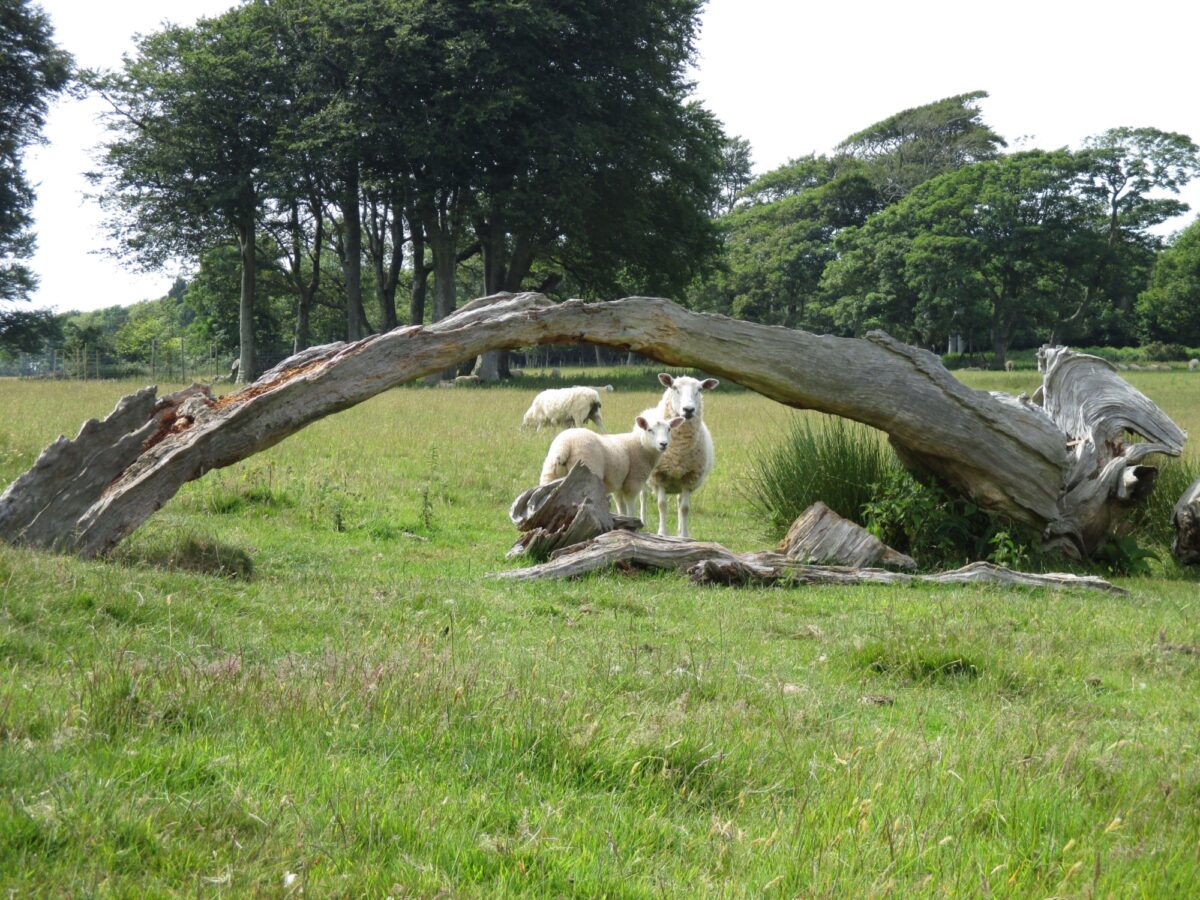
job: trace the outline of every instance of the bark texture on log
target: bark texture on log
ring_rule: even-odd
[[[637,297],[605,303],[553,302],[538,294],[503,295],[478,299],[431,326],[408,326],[352,343],[313,348],[284,362],[244,389],[216,400],[204,398],[157,443],[146,440],[161,424],[153,389],[125,399],[102,429],[83,430],[69,451],[56,442],[34,466],[40,478],[17,479],[0,498],[0,540],[93,555],[107,551],[172,497],[183,483],[267,448],[315,420],[353,405],[395,385],[436,373],[489,349],[585,341],[632,351],[673,366],[694,367],[741,384],[783,404],[851,418],[887,432],[903,461],[928,469],[978,503],[1044,529],[1047,540],[1075,556],[1091,553],[1110,524],[1153,481],[1153,471],[1137,463],[1147,452],[1180,453],[1184,434],[1108,366],[1071,362],[1085,357],[1062,350],[1048,360],[1044,408],[1025,400],[973,390],[958,382],[934,355],[874,331],[864,339],[838,338],[690,312],[666,299]],[[86,463],[115,441],[142,449],[94,469]],[[1122,427],[1146,436],[1150,445],[1120,445]]]
[[[1200,565],[1200,479],[1196,480],[1183,494],[1173,509],[1172,520],[1175,532],[1172,548],[1173,555],[1182,565]]]
[[[1158,469],[1140,463],[1153,452],[1178,457],[1188,436],[1152,402],[1118,375],[1115,366],[1100,358],[1058,347],[1041,349],[1038,366],[1044,377],[1040,392],[1043,409],[1063,434],[1069,436],[1068,459],[1057,515],[1046,528],[1046,545],[1052,548],[1097,547],[1115,522],[1153,489]],[[1126,441],[1127,430],[1146,439],[1141,442]]]
[[[778,547],[779,552],[802,563],[835,564],[859,568],[876,566],[915,569],[917,564],[912,558],[889,547],[859,525],[839,515],[822,502],[817,500],[792,523],[787,534]]]
[[[985,562],[972,563],[956,570],[929,575],[916,575],[875,568],[809,565],[777,552],[737,553],[715,543],[613,530],[582,544],[564,548],[554,553],[548,562],[522,569],[493,573],[494,578],[513,580],[535,580],[549,578],[568,578],[607,568],[659,569],[686,571],[695,582],[734,585],[759,584],[906,584],[914,581],[928,583],[981,583],[1050,588],[1078,588],[1125,594],[1125,590],[1100,578],[1062,573],[1040,574],[1021,573]]]

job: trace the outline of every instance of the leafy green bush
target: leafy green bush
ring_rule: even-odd
[[[875,497],[864,508],[865,526],[883,542],[914,557],[926,569],[957,567],[971,561],[983,559],[1016,568],[1042,563],[1039,537],[1025,527],[1004,517],[992,515],[969,500],[952,495],[936,483],[923,483],[905,470],[897,468],[875,487]]]
[[[1159,342],[1155,341],[1145,345],[1141,348],[1145,359],[1155,362],[1183,361],[1189,358],[1188,348],[1180,344]]]
[[[861,523],[863,510],[873,499],[875,485],[883,482],[900,469],[899,463],[879,432],[835,417],[829,417],[815,428],[810,419],[798,418],[793,421],[782,443],[760,449],[751,463],[751,478],[747,492],[750,501],[776,526],[785,528],[813,503],[820,500],[840,515]]]

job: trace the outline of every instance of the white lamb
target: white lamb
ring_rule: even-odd
[[[545,484],[568,473],[575,464],[581,462],[602,481],[606,492],[613,495],[619,514],[632,516],[635,499],[639,496],[652,469],[670,443],[671,431],[685,423],[682,417],[665,420],[637,416],[632,432],[616,435],[598,434],[585,428],[571,428],[560,433],[552,442],[542,469],[540,483]]]
[[[569,427],[583,426],[589,420],[594,422],[600,431],[604,431],[601,415],[601,402],[599,394],[594,388],[576,386],[572,387],[544,390],[536,396],[523,418],[521,429],[537,426],[536,430],[540,431],[543,425],[550,426],[565,425]]]
[[[678,536],[689,537],[688,522],[691,494],[702,486],[713,466],[715,458],[712,437],[703,419],[702,391],[715,389],[719,383],[717,379],[710,378],[703,381],[687,376],[675,378],[665,372],[657,376],[666,389],[653,413],[660,418],[682,416],[685,422],[674,431],[669,448],[661,457],[651,473],[647,485],[647,491],[652,490],[656,493],[658,512],[658,534],[666,536],[667,494],[678,494]],[[646,501],[644,493],[640,505],[641,519],[646,522]]]

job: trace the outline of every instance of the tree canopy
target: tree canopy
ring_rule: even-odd
[[[32,255],[35,244],[31,215],[35,194],[24,173],[23,156],[26,148],[43,140],[41,134],[51,99],[66,88],[72,76],[72,58],[54,43],[52,25],[43,10],[28,0],[12,0],[0,6],[0,349],[34,349],[50,333],[52,318],[45,312],[16,308],[14,302],[28,301],[37,279],[24,261]]]
[[[362,300],[361,261],[370,256],[383,329],[396,325],[395,296],[405,243],[412,243],[414,310],[423,310],[427,247],[432,254],[436,319],[453,309],[457,266],[465,257],[482,254],[484,291],[520,289],[538,264],[557,268],[586,290],[676,291],[715,255],[718,176],[736,179],[740,170],[717,121],[688,98],[699,0],[630,0],[563,4],[544,0],[494,4],[423,0],[254,0],[220,17],[148,36],[122,70],[92,80],[113,101],[112,132],[97,179],[124,252],[151,266],[170,256],[196,257],[233,238],[243,251],[243,268],[252,267],[258,229],[265,226],[290,261],[299,332],[330,265],[321,266],[321,244],[333,251],[346,310],[349,339],[371,330]],[[243,329],[254,323],[252,276],[243,278]],[[242,334],[243,371],[253,371],[246,358],[247,334]]]
[[[1154,340],[1184,343],[1190,347],[1200,346],[1200,217],[1179,234],[1174,242],[1158,255],[1148,286],[1138,298],[1137,309],[1146,335]]]

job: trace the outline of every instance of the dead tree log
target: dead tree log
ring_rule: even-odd
[[[792,523],[787,534],[778,547],[779,552],[802,563],[835,564],[858,568],[880,566],[914,570],[918,566],[912,558],[889,547],[861,526],[839,515],[822,502],[817,500]]]
[[[741,384],[779,402],[850,418],[885,431],[905,463],[929,470],[977,503],[1043,529],[1047,544],[1082,557],[1096,548],[1113,521],[1153,483],[1154,469],[1139,463],[1148,452],[1179,454],[1185,434],[1103,361],[1059,349],[1046,353],[1042,403],[973,390],[958,382],[933,355],[875,331],[863,339],[838,338],[690,312],[665,299],[636,297],[612,302],[554,304],[537,293],[480,298],[432,326],[411,326],[351,343],[314,348],[289,359],[241,390],[215,400],[207,395],[156,400],[153,388],[125,399],[104,423],[89,422],[74,442],[58,441],[0,497],[0,540],[92,556],[107,551],[172,497],[183,483],[267,448],[315,420],[355,404],[393,386],[432,374],[489,349],[584,341],[629,350],[672,365],[694,367]],[[1144,436],[1149,443],[1126,445],[1119,436],[1126,429]],[[93,466],[116,443],[121,450]]]
[[[573,577],[608,568],[662,569],[687,572],[695,582],[734,585],[781,583],[803,585],[828,584],[904,584],[914,581],[932,583],[981,583],[1053,588],[1081,588],[1123,594],[1124,590],[1100,578],[1062,573],[1038,574],[1023,573],[984,562],[977,562],[956,570],[929,575],[914,575],[881,569],[810,565],[784,554],[770,552],[736,553],[716,543],[614,530],[581,544],[556,551],[548,562],[526,568],[496,573],[491,577],[509,580],[532,580]]]
[[[1179,563],[1186,565],[1200,565],[1200,479],[1197,479],[1183,494],[1173,509],[1172,518],[1175,534],[1172,546],[1172,553]]]

